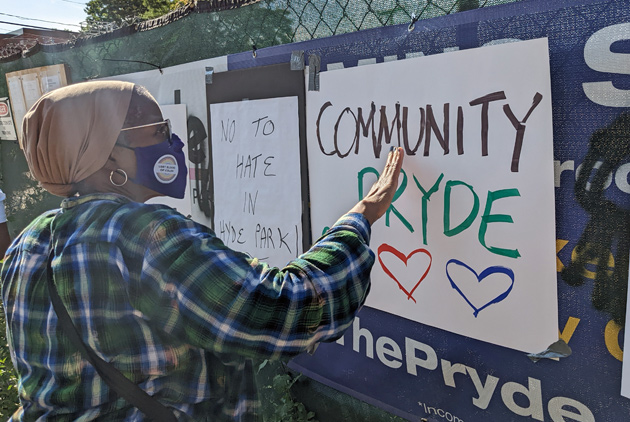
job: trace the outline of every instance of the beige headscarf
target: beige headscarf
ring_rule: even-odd
[[[125,120],[134,86],[132,83],[119,81],[94,81],[75,84],[57,89],[46,94],[37,101],[24,117],[22,125],[22,137],[20,146],[24,151],[28,165],[33,175],[47,191],[59,196],[68,197],[76,192],[74,184],[90,176],[105,165],[112,151]]]

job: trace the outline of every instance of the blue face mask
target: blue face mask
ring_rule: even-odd
[[[177,135],[173,134],[169,139],[161,143],[145,147],[139,147],[133,148],[136,155],[137,166],[136,177],[132,181],[167,196],[180,199],[184,198],[187,180],[187,169],[183,150],[184,144]]]

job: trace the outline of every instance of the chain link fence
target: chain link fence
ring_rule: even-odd
[[[69,43],[63,44],[29,46],[29,50],[13,51],[13,55],[0,58],[0,69],[5,72],[52,64],[65,63],[71,68],[74,81],[165,67],[207,58],[278,45],[332,36],[368,29],[401,24],[411,24],[416,21],[473,9],[514,2],[519,0],[264,0],[253,2],[249,0],[216,0],[196,2],[154,20],[131,25],[97,36],[81,36]],[[6,91],[5,80],[0,82],[0,91]]]

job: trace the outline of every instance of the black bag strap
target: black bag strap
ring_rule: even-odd
[[[90,348],[83,342],[64,305],[57,291],[54,281],[51,263],[53,256],[52,248],[48,260],[47,269],[48,288],[52,303],[60,324],[64,332],[73,344],[92,365],[110,388],[137,408],[154,422],[178,422],[172,411],[167,408],[156,399],[148,394],[137,385],[127,378],[111,364],[103,360]]]

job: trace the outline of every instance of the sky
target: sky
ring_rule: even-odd
[[[86,15],[83,10],[88,0],[0,0],[0,33],[2,34],[14,31],[28,25],[44,28],[57,29],[63,29],[76,31],[80,30],[79,23],[85,21]],[[12,25],[5,22],[16,23],[20,25]]]

